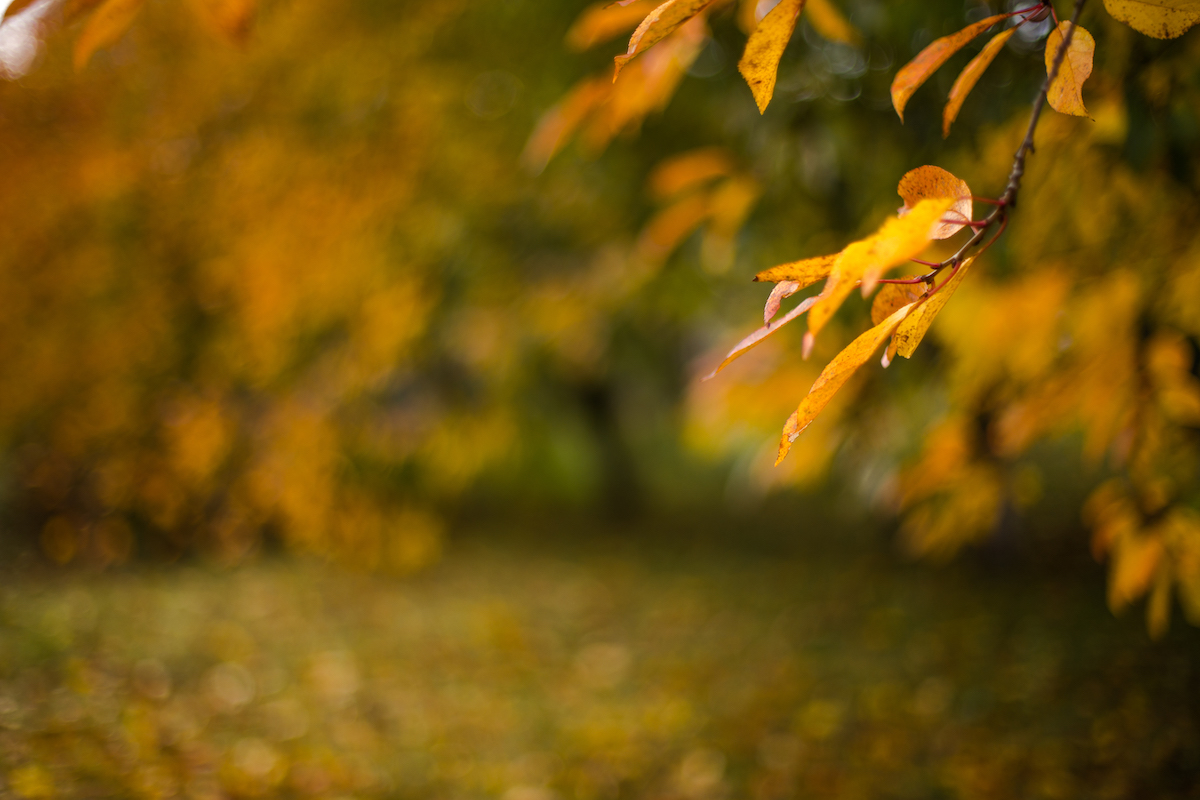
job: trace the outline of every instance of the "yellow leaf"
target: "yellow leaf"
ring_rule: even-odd
[[[1111,611],[1116,612],[1145,593],[1154,577],[1164,553],[1163,541],[1159,536],[1143,533],[1135,533],[1116,540],[1113,552],[1113,562],[1110,569],[1108,600]]]
[[[665,160],[656,165],[648,180],[650,192],[656,199],[666,199],[716,178],[731,176],[735,170],[734,162],[728,151],[718,147],[708,147],[690,151]]]
[[[570,49],[577,51],[586,50],[634,27],[650,13],[656,5],[655,0],[640,0],[628,5],[613,4],[604,0],[600,0],[584,10],[571,26],[565,37],[565,42]]]
[[[805,288],[828,276],[841,253],[836,253],[782,264],[760,272],[756,274],[753,280],[759,282],[795,281],[800,284],[799,288]]]
[[[631,37],[626,54],[617,56],[615,62],[614,83],[625,64],[666,37],[708,7],[714,0],[667,0],[649,14],[638,26]]]
[[[921,200],[932,198],[951,198],[954,202],[945,215],[950,219],[962,219],[965,223],[972,219],[973,209],[972,194],[968,185],[948,171],[936,166],[926,165],[912,170],[904,175],[898,185],[898,193],[905,202],[904,208],[900,213],[902,217]],[[966,225],[952,222],[937,222],[932,229],[931,238],[938,239],[948,238],[962,229]]]
[[[893,105],[902,121],[904,108],[912,95],[944,62],[974,38],[993,25],[1007,18],[1004,14],[986,18],[963,29],[954,34],[937,39],[925,48],[911,61],[898,71],[891,86],[891,93]]]
[[[973,257],[964,260],[958,267],[956,272],[949,279],[943,279],[944,283],[935,293],[929,296],[922,302],[896,331],[896,352],[906,358],[910,358],[928,330],[933,320],[961,283],[973,261]]]
[[[915,303],[924,296],[927,285],[923,283],[916,284],[885,284],[876,295],[872,304],[871,313],[872,324],[877,325],[901,307],[907,305]]]
[[[951,88],[948,100],[943,113],[943,137],[948,137],[951,126],[958,114],[963,103],[980,78],[1006,43],[1016,32],[1017,28],[1013,27],[996,34],[968,64],[960,74]]]
[[[708,380],[716,375],[730,363],[756,346],[794,319],[810,309],[817,298],[811,297],[805,299],[793,309],[774,323],[768,323],[747,336],[731,349],[721,364],[703,379]]]
[[[1091,34],[1077,25],[1066,56],[1062,61],[1060,68],[1049,88],[1047,100],[1052,108],[1061,113],[1086,117],[1087,113],[1082,100],[1082,86],[1091,73],[1095,43]],[[1070,27],[1070,22],[1064,21],[1048,36],[1045,53],[1045,63],[1049,73],[1062,46],[1066,32]]]
[[[921,201],[903,217],[889,219],[875,235],[849,245],[840,255],[809,317],[809,331],[816,336],[861,280],[864,294],[870,292],[886,270],[906,262],[920,253],[930,241],[932,228],[955,201],[949,198],[932,198]]]
[[[785,458],[792,444],[826,406],[836,393],[859,367],[868,360],[881,343],[891,335],[912,309],[914,304],[908,304],[893,312],[888,318],[857,338],[825,367],[806,396],[787,421],[783,429],[776,461],[776,466]]]
[[[739,71],[747,82],[753,94],[760,113],[764,112],[773,95],[779,62],[793,34],[797,20],[806,0],[781,0],[757,25],[748,40],[743,54],[738,64]]]
[[[1200,21],[1200,0],[1104,0],[1105,7],[1113,17],[1145,35],[1161,39],[1177,38]]]
[[[761,194],[761,187],[757,181],[747,176],[738,176],[717,184],[710,193],[711,222],[709,228],[717,235],[732,239],[736,235]]]
[[[636,247],[638,256],[643,260],[655,264],[660,263],[694,231],[699,227],[710,214],[710,198],[705,194],[686,196],[656,214],[646,226],[640,235]]]
[[[574,86],[560,102],[543,114],[528,141],[522,154],[522,161],[531,172],[540,173],[555,154],[561,149],[594,109],[608,99],[612,92],[612,86],[606,77],[594,77],[585,79]]]
[[[861,36],[857,30],[829,0],[808,0],[806,6],[807,14],[806,19],[815,31],[824,38],[853,46],[857,46],[861,41]]]
[[[75,43],[74,50],[74,67],[78,72],[84,68],[96,50],[113,44],[128,30],[143,5],[143,0],[106,0],[90,17]]]

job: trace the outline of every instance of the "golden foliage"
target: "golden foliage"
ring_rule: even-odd
[[[799,16],[805,4],[805,0],[781,0],[755,27],[748,40],[743,54],[738,63],[738,69],[750,87],[760,113],[764,113],[773,95],[779,63],[784,51],[791,39]]]
[[[943,113],[943,136],[948,137],[950,129],[968,95],[1003,47],[1018,29],[1013,27],[999,33],[990,39],[984,47],[967,65],[956,79],[950,91]]]
[[[1161,39],[1169,39],[1179,37],[1200,21],[1200,0],[1104,0],[1105,7],[1113,17],[1146,35]]]
[[[891,85],[891,95],[893,105],[902,122],[904,109],[914,92],[952,56],[977,36],[994,25],[1008,18],[1007,13],[989,17],[970,25],[954,34],[937,39],[925,48],[910,62],[898,71]]]
[[[1051,107],[1062,113],[1078,116],[1088,116],[1082,100],[1082,85],[1091,74],[1095,43],[1091,34],[1077,25],[1071,37],[1069,48],[1047,93],[1047,100]],[[1066,34],[1071,27],[1070,23],[1065,21],[1048,36],[1045,52],[1045,62],[1049,74],[1062,49]]]

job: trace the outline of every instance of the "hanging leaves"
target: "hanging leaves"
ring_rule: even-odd
[[[640,54],[668,36],[712,4],[713,0],[667,0],[651,12],[636,28],[629,42],[627,53],[615,58],[614,82],[626,64]]]
[[[809,317],[809,332],[815,337],[861,280],[864,294],[868,294],[886,270],[904,263],[921,252],[931,239],[931,231],[953,203],[951,198],[923,199],[903,217],[890,219],[872,236],[848,246],[840,255]],[[811,337],[806,342],[806,349],[811,348]]]
[[[604,0],[600,0],[584,10],[570,27],[565,37],[565,41],[570,50],[583,51],[612,38],[633,28],[655,8],[655,0],[641,0],[628,4],[614,4]]]
[[[958,114],[966,98],[1000,51],[1016,32],[1017,28],[1011,27],[993,36],[981,51],[968,64],[960,74],[951,88],[946,106],[943,112],[943,137],[948,137],[951,126]]]
[[[1200,22],[1200,0],[1104,0],[1105,7],[1113,17],[1145,35],[1161,39],[1169,39],[1178,37]]]
[[[950,298],[964,279],[975,258],[967,258],[956,267],[953,273],[933,294],[929,295],[897,329],[893,343],[894,351],[905,358],[910,358],[928,330],[934,319]]]
[[[143,0],[107,0],[90,17],[75,43],[73,58],[75,70],[82,71],[96,50],[110,45],[119,40],[132,24],[143,5]]]
[[[901,217],[923,200],[933,198],[951,198],[954,202],[945,215],[950,220],[962,219],[963,224],[938,221],[931,232],[931,239],[946,239],[959,231],[972,220],[973,210],[972,194],[968,185],[948,171],[934,165],[925,165],[910,171],[904,175],[899,183],[898,193],[905,202]]]
[[[923,298],[928,287],[924,282],[908,284],[890,283],[884,285],[876,294],[871,309],[872,325],[877,325],[901,307],[917,302]],[[918,276],[909,276],[909,279],[914,279]]]
[[[883,321],[857,338],[834,359],[820,374],[807,395],[786,422],[782,433],[776,462],[776,466],[785,458],[792,444],[828,404],[832,398],[860,366],[865,363],[884,341],[892,334],[913,308],[913,303],[898,309]]]
[[[1082,27],[1076,26],[1070,41],[1069,48],[1047,93],[1047,101],[1052,108],[1061,113],[1084,117],[1088,116],[1082,100],[1082,85],[1091,74],[1095,45],[1094,38]],[[1049,75],[1065,39],[1065,35],[1072,25],[1064,20],[1048,37],[1045,52],[1045,62]]]
[[[894,107],[903,122],[903,110],[914,92],[949,58],[977,36],[995,24],[1011,16],[1007,13],[986,18],[963,29],[954,34],[937,39],[919,53],[916,57],[897,72],[891,87],[891,94]]]
[[[806,0],[781,0],[758,24],[750,36],[738,65],[739,71],[745,79],[753,94],[760,113],[764,113],[773,95],[780,60],[794,32],[797,21]]]

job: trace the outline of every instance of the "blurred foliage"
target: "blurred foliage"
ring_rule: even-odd
[[[655,506],[752,506],[778,487],[820,488],[835,465],[861,504],[905,514],[900,539],[911,553],[944,557],[969,543],[1009,540],[1047,520],[1073,540],[1086,495],[1111,477],[1088,506],[1098,557],[1112,556],[1114,609],[1152,590],[1151,627],[1161,632],[1177,585],[1194,617],[1200,569],[1196,538],[1197,327],[1198,41],[1195,31],[1170,42],[1149,41],[1092,6],[1082,19],[1097,39],[1096,69],[1084,93],[1094,120],[1044,119],[1013,225],[948,306],[916,359],[849,386],[776,470],[769,467],[778,426],[832,355],[867,318],[867,303],[835,317],[809,363],[785,334],[711,383],[697,383],[751,319],[764,291],[744,281],[768,265],[838,250],[895,206],[894,181],[919,163],[940,163],[983,194],[999,192],[1043,71],[1034,24],[1023,28],[980,81],[945,143],[935,105],[956,70],[944,69],[915,94],[899,126],[888,94],[893,72],[931,40],[987,15],[979,4],[845,2],[800,25],[780,67],[772,104],[761,117],[732,63],[761,4],[726,5],[681,28],[605,84],[620,31],[588,28],[582,4],[438,2],[202,2],[183,8],[124,0],[59,4],[18,1],[0,29],[7,82],[0,86],[0,296],[0,478],[6,539],[22,533],[55,562],[118,563],[139,552],[171,557],[198,549],[231,563],[272,542],[370,568],[406,572],[436,559],[446,515],[471,504],[511,510],[584,505],[618,514]]]

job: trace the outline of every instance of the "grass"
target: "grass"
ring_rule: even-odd
[[[230,572],[194,566],[146,567],[104,574],[9,572],[0,589],[0,795],[73,798],[144,797],[582,798],[879,798],[1194,797],[1200,769],[1200,675],[1196,631],[1177,621],[1165,643],[1150,644],[1138,617],[1115,619],[1105,610],[1096,572],[1065,576],[989,571],[963,561],[945,569],[901,565],[873,550],[771,553],[594,537],[581,544],[522,543],[488,534],[456,540],[442,565],[408,580],[363,575],[296,560],[266,559]]]

